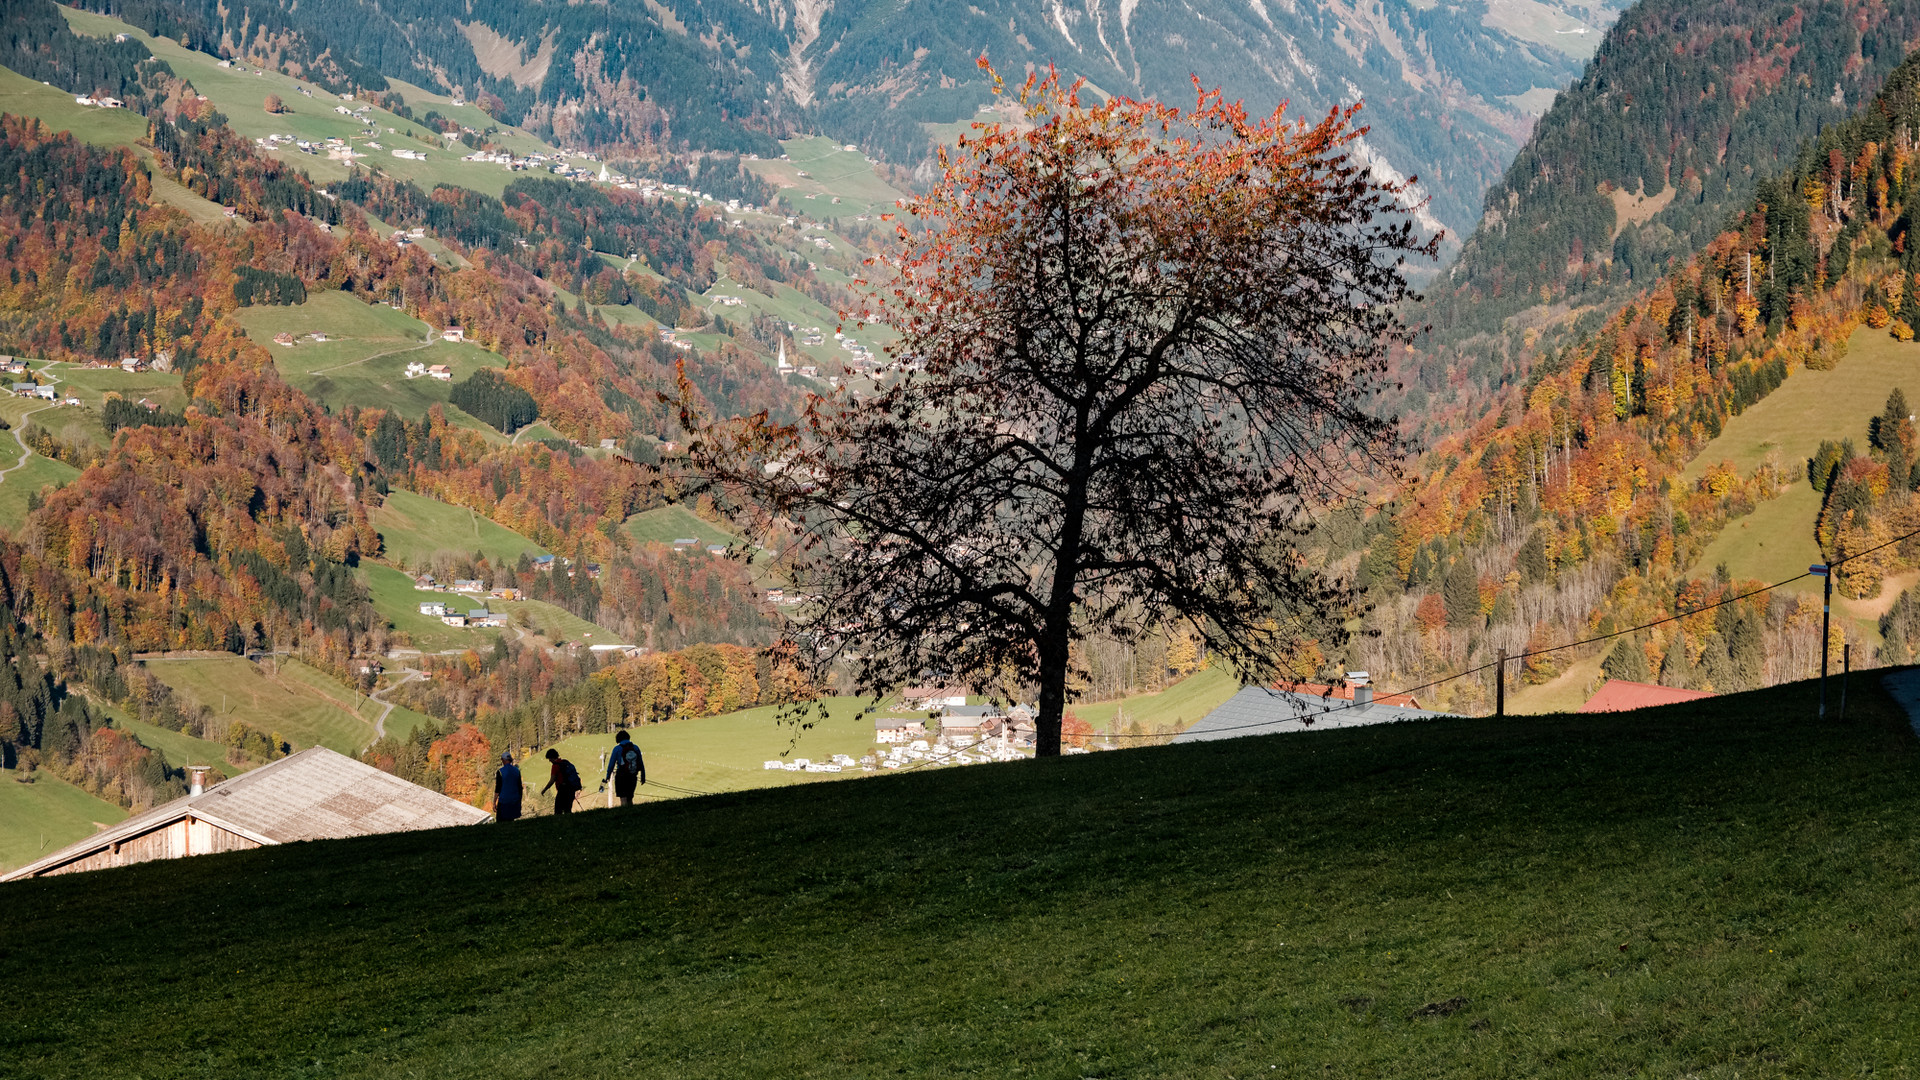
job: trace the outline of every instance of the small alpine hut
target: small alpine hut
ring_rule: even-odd
[[[2,882],[135,864],[147,861],[242,850],[294,842],[478,824],[491,819],[490,814],[323,747],[312,747],[202,790],[203,769],[193,769],[190,794],[133,817],[3,876]]]

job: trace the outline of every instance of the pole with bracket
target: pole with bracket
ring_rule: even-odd
[[[1827,564],[1814,564],[1809,567],[1809,573],[1822,578],[1824,585],[1822,632],[1821,668],[1820,673],[1818,718],[1823,720],[1826,712],[1826,682],[1829,665],[1830,639],[1830,623],[1832,580],[1830,568]]]
[[[1498,657],[1496,665],[1496,718],[1504,718],[1505,712],[1505,675],[1506,655],[1505,650],[1501,648],[1498,652]]]
[[[1850,658],[1851,642],[1843,643],[1843,677],[1841,688],[1838,720],[1844,722],[1846,713],[1847,691],[1850,680]]]

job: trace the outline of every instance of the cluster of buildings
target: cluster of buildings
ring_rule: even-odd
[[[467,609],[450,608],[444,601],[430,601],[419,603],[419,612],[424,615],[439,618],[443,624],[451,627],[464,628],[503,627],[507,624],[504,615],[492,612],[486,607]]]
[[[76,95],[75,100],[76,104],[89,107],[110,108],[121,108],[125,106],[122,100],[109,96]]]
[[[428,365],[421,362],[410,362],[405,369],[405,377],[411,379],[423,376],[438,380],[447,381],[452,380],[452,372],[449,366],[444,364],[438,364]]]

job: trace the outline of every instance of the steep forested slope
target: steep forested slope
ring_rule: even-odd
[[[1620,5],[1546,3],[1494,10],[1481,0],[1442,3],[1268,4],[1255,0],[1138,0],[1110,7],[1099,0],[901,4],[883,0],[709,0],[620,5],[535,5],[506,0],[395,0],[377,5],[363,0],[89,0],[84,4],[203,49],[283,67],[332,88],[384,86],[385,76],[463,90],[502,117],[569,142],[777,152],[771,139],[816,128],[910,166],[924,157],[932,138],[925,124],[965,120],[990,98],[974,60],[986,54],[1010,76],[1050,62],[1087,77],[1103,91],[1186,102],[1194,75],[1263,111],[1286,99],[1308,113],[1365,97],[1370,147],[1388,168],[1424,178],[1437,221],[1459,236],[1476,220],[1480,192],[1497,177],[1545,100],[1575,75],[1593,37]]]
[[[1557,99],[1500,180],[1486,190],[1485,215],[1458,260],[1433,287],[1423,316],[1437,332],[1419,376],[1425,392],[1447,392],[1448,380],[1483,389],[1520,375],[1517,346],[1528,326],[1546,327],[1570,309],[1617,300],[1627,288],[1644,288],[1723,229],[1750,201],[1757,181],[1785,170],[1805,140],[1860,108],[1920,37],[1920,4],[1911,0],[1844,0],[1819,5],[1792,0],[1741,0],[1713,5],[1687,0],[1642,0],[1615,23],[1583,77]],[[1473,338],[1502,329],[1503,321],[1530,308],[1538,311],[1506,328],[1507,338]]]
[[[1920,257],[1913,240],[1920,213],[1920,53],[1891,73],[1880,96],[1799,148],[1782,174],[1760,181],[1745,211],[1694,256],[1632,292],[1622,308],[1565,346],[1524,351],[1528,378],[1499,392],[1485,413],[1436,445],[1400,507],[1362,527],[1328,527],[1332,557],[1350,554],[1379,606],[1370,617],[1380,636],[1363,643],[1351,664],[1411,682],[1562,644],[1750,593],[1763,584],[1701,562],[1717,534],[1790,492],[1805,498],[1806,511],[1754,541],[1807,553],[1837,562],[1836,589],[1848,599],[1880,597],[1888,579],[1920,566],[1920,542],[1901,538],[1920,529],[1920,442],[1904,394],[1831,421],[1837,427],[1809,458],[1775,448],[1746,462],[1698,458],[1731,419],[1809,371],[1847,370],[1849,346],[1861,334],[1908,365],[1920,364]],[[1765,593],[1607,645],[1607,670],[1618,676],[1721,691],[1756,687],[1805,674],[1819,657],[1821,607],[1816,594]],[[1550,680],[1583,652],[1532,656],[1525,665],[1530,681]],[[1836,617],[1836,632],[1868,655],[1872,630]],[[1909,636],[1882,648],[1885,662],[1909,662]],[[1461,702],[1485,701],[1483,684],[1459,691]]]

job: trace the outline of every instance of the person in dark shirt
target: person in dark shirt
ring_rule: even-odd
[[[567,814],[572,812],[575,799],[583,785],[577,770],[573,764],[560,756],[557,750],[549,748],[544,755],[551,765],[549,782],[540,790],[543,795],[550,789],[555,791],[554,814]]]
[[[496,773],[495,784],[495,820],[502,823],[515,820],[521,816],[524,787],[521,774],[510,753],[502,753],[500,767]]]
[[[629,733],[623,729],[615,734],[615,744],[607,762],[607,769],[602,781],[602,790],[608,778],[613,780],[616,794],[622,806],[631,806],[637,784],[644,784],[646,780],[644,760],[639,748],[631,740]]]

